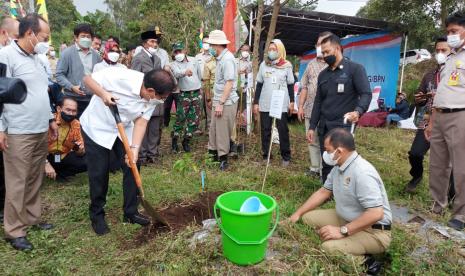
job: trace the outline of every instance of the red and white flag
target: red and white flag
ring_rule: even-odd
[[[233,53],[234,53],[240,48],[241,44],[246,38],[247,35],[241,35],[241,29],[243,24],[244,24],[240,13],[238,7],[238,0],[227,0],[224,12],[223,27],[223,31],[226,35],[230,43],[227,48]]]

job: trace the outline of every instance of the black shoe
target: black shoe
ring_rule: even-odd
[[[126,216],[126,214],[123,218],[123,221],[129,223],[134,224],[138,224],[142,226],[146,226],[150,224],[150,219],[147,217],[139,213],[135,213],[137,214],[130,216]]]
[[[455,219],[450,219],[447,225],[452,228],[458,231],[460,231],[464,230],[465,226],[465,222],[463,222],[459,220]]]
[[[191,151],[190,144],[189,146],[190,139],[189,137],[185,137],[182,142],[182,146],[184,151],[186,152],[190,152]]]
[[[4,214],[3,210],[1,211],[0,212],[0,223],[2,223],[3,225],[4,219]]]
[[[228,156],[230,157],[234,157],[235,159],[238,155],[238,145],[235,143],[231,141],[230,144],[230,150]]]
[[[100,236],[104,235],[110,232],[110,230],[105,220],[103,219],[99,219],[101,220],[92,221],[92,227],[95,233]]]
[[[225,171],[229,168],[228,161],[228,156],[226,155],[222,155],[224,156],[220,156],[219,159],[220,163],[219,168],[221,171]]]
[[[40,223],[32,226],[34,227],[32,228],[36,228],[36,229],[45,231],[50,230],[54,228],[54,225],[53,224],[45,223]]]
[[[179,148],[177,143],[178,139],[178,137],[177,136],[173,136],[172,139],[172,147],[171,145],[172,151],[173,153],[177,153],[179,152]]]
[[[420,178],[414,178],[410,180],[405,189],[405,192],[410,193],[414,193],[417,186],[421,181],[422,179],[422,177],[418,177]]]
[[[33,249],[33,245],[28,241],[26,237],[20,237],[18,238],[10,239],[6,239],[6,241],[10,243],[12,247],[16,249],[17,250],[31,250]]]
[[[378,261],[371,255],[367,255],[366,259],[364,264],[366,268],[366,275],[378,275],[380,272],[383,266],[383,263]]]
[[[218,152],[215,150],[208,150],[209,155],[211,155],[212,159],[214,162],[218,162],[219,161],[218,158]]]

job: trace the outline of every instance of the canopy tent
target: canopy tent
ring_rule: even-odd
[[[276,37],[282,40],[286,48],[288,54],[299,56],[308,51],[314,49],[319,33],[326,31],[330,31],[342,38],[351,35],[357,35],[370,33],[382,30],[392,30],[396,25],[383,21],[371,20],[362,18],[312,11],[304,11],[288,8],[281,8],[278,18],[278,22],[276,28]],[[272,7],[266,5],[262,20],[263,29],[261,36],[261,47],[265,42],[272,15]],[[254,26],[256,22],[257,5],[248,5],[242,10],[249,15],[252,14],[252,20]],[[247,27],[250,23],[249,18],[246,18]]]
[[[278,16],[275,37],[281,39],[285,46],[288,54],[300,56],[300,76],[304,71],[308,62],[315,58],[315,46],[320,32],[329,31],[343,38],[344,55],[354,61],[362,64],[366,69],[372,91],[377,93],[387,106],[391,107],[395,105],[395,100],[397,89],[401,37],[394,32],[399,26],[388,22],[334,14],[311,11],[304,11],[288,8],[282,8]],[[263,30],[261,35],[259,49],[263,50],[272,15],[272,7],[266,6],[262,21]],[[250,5],[243,8],[244,12],[248,12],[254,26],[256,22],[257,5]],[[252,22],[248,21],[247,26]]]

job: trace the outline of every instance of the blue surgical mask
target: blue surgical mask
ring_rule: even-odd
[[[212,48],[209,48],[209,52],[212,56],[216,57],[217,55],[216,49]]]
[[[85,37],[81,37],[80,39],[79,37],[79,44],[82,48],[87,49],[89,49],[92,43],[92,40],[89,38]]]
[[[269,50],[268,55],[269,60],[273,61],[277,59],[278,59],[279,55],[277,51],[270,51]]]

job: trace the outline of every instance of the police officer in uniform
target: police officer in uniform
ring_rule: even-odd
[[[368,108],[371,101],[372,95],[367,75],[364,67],[343,57],[343,49],[339,37],[333,34],[322,40],[321,44],[323,57],[328,66],[318,77],[318,86],[310,122],[310,126],[307,132],[307,139],[309,143],[313,143],[313,139],[317,139],[314,134],[317,127],[320,141],[320,147],[322,154],[324,151],[324,138],[329,131],[335,128],[350,128],[350,122],[356,123],[360,117]],[[333,167],[323,162],[322,174],[323,184],[326,178]],[[349,124],[344,124],[344,118],[347,118]]]

